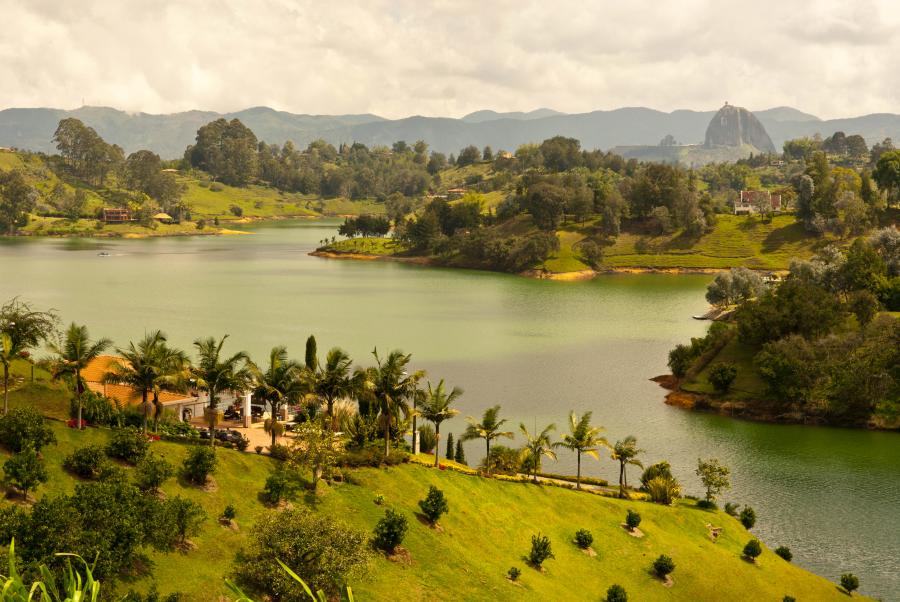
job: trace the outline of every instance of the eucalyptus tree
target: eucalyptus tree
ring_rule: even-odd
[[[186,366],[186,357],[182,352],[168,347],[166,336],[158,330],[147,334],[137,344],[130,342],[128,347],[115,349],[120,358],[113,363],[103,378],[104,382],[129,386],[141,392],[141,408],[143,416],[142,429],[146,433],[148,416],[151,409],[150,396],[152,392],[158,415],[160,407],[158,400],[159,391],[165,389],[178,389],[184,381],[183,376]]]
[[[620,490],[620,497],[626,497],[625,489],[627,488],[627,476],[626,469],[627,465],[634,465],[643,468],[642,463],[635,457],[645,450],[637,448],[636,439],[633,435],[628,435],[625,439],[617,441],[614,445],[612,451],[611,458],[619,462],[620,466],[619,480]]]
[[[211,446],[215,445],[214,431],[217,420],[217,408],[220,394],[225,390],[242,391],[252,386],[253,380],[249,356],[245,352],[240,351],[230,356],[223,356],[222,349],[228,337],[227,334],[217,341],[214,337],[210,337],[194,340],[194,345],[198,355],[198,360],[191,372],[198,388],[208,394],[208,405],[206,416],[210,431],[210,438]]]
[[[592,412],[587,412],[579,418],[574,411],[570,411],[569,418],[569,433],[564,436],[558,445],[577,453],[577,467],[576,488],[580,490],[581,462],[582,454],[587,455],[599,461],[599,447],[610,447],[607,439],[599,434],[605,429],[599,426],[592,426],[590,423]]]
[[[454,387],[449,393],[444,390],[444,380],[442,379],[435,388],[429,381],[425,391],[421,408],[418,412],[424,419],[434,424],[436,437],[434,466],[439,466],[440,426],[442,422],[456,415],[460,412],[450,406],[464,393],[460,387]]]
[[[335,431],[337,427],[334,411],[335,402],[352,396],[356,388],[356,383],[351,372],[352,360],[344,350],[337,346],[328,351],[324,365],[320,364],[313,349],[312,354],[307,354],[306,366],[303,371],[303,378],[309,395],[325,404],[326,412],[329,416],[330,430]],[[309,342],[306,349],[309,353]]]
[[[296,362],[289,359],[286,347],[277,345],[270,350],[268,367],[264,372],[251,363],[250,368],[255,386],[253,393],[254,398],[269,405],[271,413],[270,431],[272,439],[271,445],[275,445],[278,432],[278,413],[285,404],[296,403],[302,397],[301,366]]]
[[[513,432],[500,430],[507,421],[499,418],[500,405],[496,405],[484,411],[481,422],[470,416],[466,418],[468,424],[466,429],[461,437],[462,441],[478,439],[484,439],[486,444],[486,451],[485,464],[488,474],[490,474],[492,461],[490,453],[491,442],[496,439],[501,438],[513,438]]]
[[[410,413],[409,401],[416,393],[419,381],[426,375],[422,370],[409,373],[407,369],[412,354],[404,354],[398,350],[391,351],[383,360],[375,348],[372,352],[376,360],[376,365],[365,370],[365,386],[378,407],[384,438],[384,456],[388,456],[390,452],[390,429],[400,413],[407,417]]]
[[[537,474],[540,470],[541,466],[542,458],[545,457],[557,460],[557,456],[554,450],[560,444],[551,442],[550,435],[556,428],[555,424],[551,424],[546,427],[539,433],[530,433],[524,424],[520,423],[520,431],[525,439],[525,444],[522,449],[522,455],[523,463],[528,462],[527,466],[531,468],[532,474],[533,482],[537,483]]]
[[[81,374],[83,369],[113,344],[109,339],[104,338],[91,342],[87,327],[72,322],[66,332],[64,340],[58,343],[50,345],[51,351],[57,355],[52,372],[54,379],[65,378],[72,381],[77,408],[78,429],[83,429],[82,414],[82,396],[85,390],[86,386]]]
[[[8,397],[10,374],[12,363],[15,359],[26,356],[29,350],[38,346],[41,341],[49,341],[54,336],[58,319],[54,311],[38,311],[32,308],[30,304],[15,297],[0,308],[0,361],[3,367],[3,383],[4,395],[3,410],[4,416],[8,411]]]

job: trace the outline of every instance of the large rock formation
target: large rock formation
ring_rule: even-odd
[[[745,144],[751,145],[760,151],[770,153],[777,152],[774,145],[761,122],[749,111],[744,108],[730,105],[726,103],[716,114],[707,127],[704,146],[708,148],[723,147],[739,147]]]

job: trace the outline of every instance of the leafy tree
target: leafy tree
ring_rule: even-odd
[[[165,501],[163,508],[164,524],[171,529],[175,540],[182,545],[186,542],[188,537],[199,534],[202,522],[207,519],[207,514],[200,504],[180,496],[176,496]]]
[[[54,311],[40,311],[33,309],[29,303],[22,301],[15,297],[0,307],[0,362],[3,368],[4,402],[3,411],[4,415],[8,413],[8,396],[10,369],[14,360],[27,354],[29,350],[35,348],[43,341],[49,341],[55,332],[58,319]]]
[[[732,384],[737,376],[737,368],[733,363],[727,362],[719,362],[711,366],[708,377],[709,381],[718,392],[723,393],[727,393],[730,389]]]
[[[459,154],[456,161],[457,166],[462,167],[476,163],[481,158],[481,154],[476,146],[471,145],[462,149]]]
[[[540,569],[544,561],[555,558],[552,549],[551,541],[547,536],[537,533],[531,537],[531,548],[527,558],[529,563],[536,568]]]
[[[582,160],[580,143],[577,139],[560,136],[555,136],[542,142],[539,148],[540,154],[542,155],[544,166],[551,171],[562,172],[579,166]]]
[[[259,165],[257,150],[257,139],[253,132],[237,119],[229,121],[221,118],[203,126],[198,130],[195,144],[186,148],[185,157],[192,166],[201,168],[225,184],[236,186],[245,186],[257,176]]]
[[[140,490],[153,492],[158,490],[160,486],[174,474],[174,467],[164,458],[152,453],[148,453],[137,463],[134,476],[136,485]]]
[[[5,462],[3,467],[7,482],[19,489],[22,493],[23,499],[27,499],[28,492],[35,489],[39,485],[49,480],[49,475],[41,459],[33,448],[28,447],[14,454]]]
[[[679,344],[669,352],[668,361],[668,365],[674,376],[678,378],[684,377],[690,368],[695,358],[695,356],[690,346]]]
[[[485,411],[480,422],[470,416],[466,418],[468,425],[461,438],[461,441],[467,441],[477,439],[484,439],[486,446],[485,464],[487,469],[489,475],[492,469],[491,442],[502,437],[512,439],[513,433],[509,431],[502,431],[501,428],[506,423],[506,419],[499,419],[500,406],[496,405],[486,410]]]
[[[774,551],[774,553],[786,561],[791,563],[793,556],[791,550],[785,546],[778,546]]]
[[[660,555],[653,563],[652,567],[655,575],[661,578],[665,578],[675,570],[675,564],[671,557],[664,555]]]
[[[880,190],[884,191],[891,202],[896,201],[900,198],[900,150],[890,150],[880,154],[872,175]]]
[[[713,458],[706,460],[698,459],[698,466],[696,473],[700,478],[703,485],[706,490],[705,497],[706,502],[710,503],[714,503],[718,494],[725,490],[730,488],[730,470],[725,466],[720,463],[718,459]]]
[[[83,478],[87,478],[91,479],[99,476],[107,460],[103,446],[97,445],[88,445],[75,450],[64,459],[63,463],[63,467],[67,470]]]
[[[601,265],[602,259],[602,248],[593,241],[585,241],[579,245],[579,250],[581,255],[589,266],[596,269]]]
[[[442,422],[458,414],[458,410],[449,407],[464,393],[460,387],[454,387],[449,393],[444,390],[444,380],[442,379],[435,388],[429,381],[425,397],[419,413],[424,419],[434,424],[436,442],[435,446],[434,461],[436,467],[439,463],[439,456],[438,449],[440,442],[440,426]],[[448,447],[451,443],[448,439]]]
[[[389,508],[377,524],[374,530],[373,543],[375,547],[386,552],[391,553],[401,544],[408,530],[408,522],[406,516]]]
[[[192,483],[202,485],[207,482],[209,474],[213,473],[217,463],[217,459],[213,449],[202,446],[191,446],[182,464],[182,472],[185,478]]]
[[[671,466],[668,461],[661,461],[645,468],[641,476],[642,489],[646,490],[647,484],[653,479],[660,476],[667,477],[672,477]]]
[[[9,450],[15,453],[31,448],[38,452],[45,446],[57,441],[52,429],[46,423],[45,419],[36,409],[29,407],[20,407],[12,410],[0,419],[0,443]]]
[[[629,509],[626,515],[626,525],[631,532],[638,527],[641,522],[641,517],[638,513],[634,511]]]
[[[0,228],[9,235],[14,235],[17,229],[28,224],[28,214],[34,209],[38,195],[37,191],[30,185],[20,170],[12,170],[8,172],[0,172]]]
[[[61,344],[51,344],[51,349],[57,356],[52,372],[54,378],[66,378],[70,380],[74,391],[77,407],[77,423],[79,429],[83,429],[81,397],[86,389],[86,384],[81,375],[81,371],[104,352],[112,343],[109,339],[103,338],[92,343],[86,326],[78,325],[73,322],[69,327]]]
[[[428,493],[425,499],[419,501],[419,506],[423,513],[431,524],[435,524],[444,513],[448,512],[449,507],[443,492],[432,485],[429,489]]]
[[[585,550],[589,548],[593,542],[593,537],[589,530],[583,529],[579,529],[575,534],[575,542],[578,547]]]
[[[370,368],[364,372],[365,387],[369,395],[375,400],[380,413],[384,439],[384,458],[390,456],[390,430],[400,414],[409,415],[410,411],[408,402],[416,392],[418,383],[425,375],[424,371],[407,372],[407,367],[411,359],[411,354],[404,354],[398,350],[391,351],[383,360],[379,355],[376,348],[372,353],[376,360],[376,366]]]
[[[587,412],[579,418],[574,411],[570,411],[569,418],[569,433],[564,436],[558,445],[575,452],[577,460],[576,488],[580,490],[581,462],[582,453],[599,461],[599,447],[610,447],[607,439],[599,434],[605,429],[599,426],[591,426],[592,412]]]
[[[545,181],[541,181],[529,187],[524,199],[524,206],[533,219],[538,228],[548,231],[555,231],[558,227],[560,219],[563,215],[567,198],[567,193],[564,187]]]
[[[282,466],[273,470],[266,479],[263,491],[265,497],[271,505],[277,504],[286,499],[293,499],[297,489],[296,479],[294,474],[292,474]]]
[[[612,584],[608,589],[606,593],[606,602],[628,602],[628,599],[626,591],[623,586],[616,584]]]
[[[725,307],[757,296],[765,292],[765,284],[761,277],[755,272],[746,268],[733,268],[729,271],[718,273],[713,281],[707,288],[706,298],[711,304],[721,307]]]
[[[225,390],[242,391],[248,388],[252,381],[252,373],[249,367],[249,357],[245,352],[241,351],[227,357],[222,356],[222,348],[229,335],[225,335],[218,341],[212,337],[194,340],[194,344],[198,354],[198,360],[191,372],[198,388],[208,394],[208,405],[206,416],[210,431],[214,430],[218,416],[218,410],[219,394]],[[210,446],[215,446],[215,437],[210,436]]]
[[[251,363],[249,366],[255,386],[253,397],[259,402],[269,405],[272,424],[270,423],[271,445],[275,445],[279,429],[273,425],[278,422],[278,416],[284,406],[297,403],[302,394],[301,383],[299,377],[301,368],[297,362],[289,359],[286,347],[277,345],[270,350],[268,367],[264,372]]]
[[[745,546],[743,550],[743,555],[750,560],[755,562],[756,558],[762,553],[762,548],[759,540],[755,539],[751,539]]]
[[[642,463],[635,458],[644,450],[637,448],[636,437],[629,435],[625,439],[617,441],[612,448],[611,458],[619,462],[620,466],[619,477],[620,497],[626,498],[627,478],[626,469],[627,465],[634,465],[643,468]]]
[[[520,423],[520,431],[525,439],[525,443],[522,449],[522,465],[530,468],[532,472],[533,482],[537,483],[537,473],[540,471],[542,458],[547,457],[557,461],[557,455],[553,449],[559,445],[550,441],[550,433],[556,429],[555,424],[551,424],[546,427],[539,433],[530,433],[523,423]]]
[[[324,477],[330,478],[332,470],[337,463],[339,454],[339,448],[335,434],[328,425],[311,421],[300,425],[295,431],[296,444],[291,450],[290,460],[291,464],[304,467],[310,471],[312,480],[311,486],[313,491],[317,489],[318,481]]]
[[[752,507],[746,505],[740,513],[739,518],[742,525],[747,529],[752,529],[755,524],[756,520],[756,516],[755,512]]]
[[[840,579],[841,587],[845,590],[852,595],[852,592],[859,588],[859,579],[855,575],[851,573],[842,574]]]
[[[131,427],[115,429],[105,449],[108,456],[122,460],[131,464],[135,465],[146,456],[149,449],[149,442],[146,435]]]
[[[467,465],[467,463],[463,446],[463,440],[457,440],[455,454],[454,458],[456,462],[460,464]]]

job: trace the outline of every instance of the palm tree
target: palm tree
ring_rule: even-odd
[[[227,334],[217,341],[214,337],[209,337],[195,340],[194,345],[198,353],[198,362],[191,372],[196,381],[197,387],[208,394],[209,402],[207,417],[210,430],[210,445],[215,446],[215,438],[214,433],[219,394],[225,390],[241,391],[252,385],[252,376],[249,357],[245,352],[241,351],[223,359],[221,351],[228,336]]]
[[[77,407],[77,417],[79,429],[83,429],[82,416],[82,396],[85,389],[85,383],[82,378],[81,371],[89,364],[103,353],[113,343],[108,339],[102,338],[91,344],[87,327],[73,322],[68,329],[63,343],[50,345],[51,351],[58,356],[53,369],[53,379],[64,377],[72,380]]]
[[[7,332],[0,332],[0,362],[3,366],[4,407],[3,410],[4,415],[8,413],[8,402],[9,374],[12,361],[19,356],[20,351],[14,343],[12,338]]]
[[[642,463],[636,459],[636,456],[644,451],[636,447],[636,438],[630,434],[623,440],[617,441],[613,447],[611,458],[619,462],[620,466],[619,482],[620,488],[620,497],[624,498],[627,497],[625,490],[627,487],[627,481],[626,466],[629,464],[643,468]]]
[[[268,404],[271,411],[271,423],[270,431],[272,439],[272,447],[276,444],[278,417],[278,413],[283,404],[297,403],[302,393],[302,385],[299,377],[301,368],[297,362],[289,359],[286,347],[282,346],[276,346],[271,349],[269,356],[269,368],[264,372],[255,366],[250,366],[255,383],[254,397]]]
[[[186,359],[182,352],[169,348],[166,344],[167,338],[160,330],[148,334],[136,345],[132,341],[127,348],[117,348],[117,352],[122,358],[114,363],[104,377],[104,382],[126,385],[140,391],[142,399],[141,407],[143,415],[142,431],[146,433],[148,416],[152,406],[149,401],[150,392],[154,394],[154,401],[159,409],[158,392],[162,389],[177,388],[183,372]]]
[[[468,425],[461,438],[462,441],[478,439],[484,439],[486,443],[486,453],[485,464],[489,475],[491,472],[491,462],[490,449],[491,441],[501,437],[512,438],[514,433],[507,431],[501,431],[500,428],[506,423],[506,419],[499,419],[500,406],[496,405],[484,411],[481,422],[470,416],[466,418]]]
[[[464,393],[460,387],[454,387],[448,394],[444,389],[444,380],[442,379],[434,389],[431,383],[428,383],[421,408],[418,412],[424,419],[433,423],[435,427],[436,442],[435,449],[435,467],[439,465],[440,435],[439,431],[441,422],[458,414],[458,410],[451,408],[450,405]]]
[[[337,427],[334,414],[334,405],[336,401],[351,396],[354,391],[354,380],[351,374],[352,359],[342,348],[334,347],[328,352],[324,366],[320,366],[314,355],[307,359],[306,366],[303,372],[303,376],[311,395],[325,403],[327,413],[329,417],[330,427],[333,432]],[[306,347],[309,351],[309,342]]]
[[[380,412],[384,438],[384,456],[388,456],[390,452],[390,429],[400,413],[407,417],[410,412],[409,401],[416,392],[418,383],[425,375],[425,371],[419,371],[409,374],[406,369],[411,359],[411,355],[395,350],[382,360],[376,349],[372,351],[377,365],[366,370],[365,385],[370,394],[377,404]]]
[[[3,366],[4,405],[3,411],[4,415],[8,413],[8,395],[11,363],[18,357],[24,357],[29,349],[36,347],[41,340],[48,341],[54,333],[58,319],[53,310],[44,312],[35,310],[26,302],[20,301],[17,297],[4,304],[0,311],[0,362]]]
[[[580,490],[581,460],[582,453],[599,461],[599,457],[598,447],[609,447],[608,440],[600,435],[604,428],[591,426],[590,421],[592,413],[587,412],[579,418],[572,410],[569,415],[569,424],[570,433],[564,436],[559,445],[577,453],[577,469],[576,488]]]
[[[537,473],[540,470],[542,457],[547,457],[557,461],[557,456],[553,448],[560,444],[550,442],[550,433],[556,429],[555,424],[551,424],[546,427],[539,433],[531,434],[523,423],[520,423],[520,430],[526,441],[522,451],[522,460],[528,460],[532,469],[533,482],[537,483]]]

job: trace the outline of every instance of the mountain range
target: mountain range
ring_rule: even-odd
[[[702,144],[707,127],[717,111],[680,110],[664,112],[642,107],[631,107],[568,115],[548,109],[503,113],[483,109],[460,118],[414,116],[392,120],[369,114],[343,115],[310,115],[282,112],[263,106],[223,114],[205,111],[191,111],[167,114],[130,113],[111,108],[86,106],[72,110],[37,108],[13,108],[0,111],[0,146],[55,153],[51,139],[59,120],[74,116],[92,127],[107,141],[121,146],[128,152],[147,148],[166,158],[181,157],[187,145],[193,143],[198,127],[218,118],[238,118],[255,132],[259,139],[280,144],[290,139],[297,147],[304,147],[312,140],[322,138],[334,144],[357,141],[368,145],[389,145],[398,140],[427,142],[433,150],[455,154],[465,145],[492,146],[494,150],[513,150],[523,143],[538,142],[557,134],[580,139],[584,148],[606,150],[617,146],[656,145],[669,134],[682,144]],[[790,107],[778,107],[753,113],[764,126],[777,150],[787,139],[819,133],[825,138],[836,131],[862,135],[870,145],[887,137],[900,139],[900,115],[883,113],[849,118],[825,120]]]

